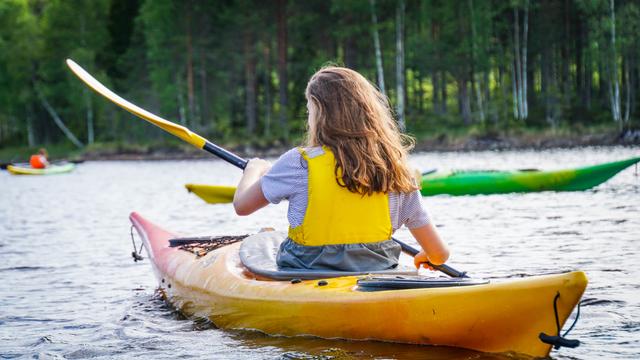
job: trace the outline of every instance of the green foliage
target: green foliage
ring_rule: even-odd
[[[39,42],[37,38],[37,30],[36,19],[30,12],[27,0],[8,0],[0,2],[0,146],[4,141],[8,144],[18,144],[17,139],[21,138],[26,139],[27,135],[26,120],[32,116],[29,104],[33,97],[33,93],[30,86],[32,75],[32,66],[31,61],[38,53]]]
[[[84,143],[90,142],[92,130],[98,143],[168,142],[171,138],[92,94],[64,65],[65,58],[72,58],[125,98],[168,119],[183,124],[212,139],[263,147],[285,138],[294,143],[302,138],[306,125],[304,89],[310,76],[327,62],[352,67],[373,81],[377,78],[370,0],[259,1],[255,0],[0,0],[0,147],[67,143],[36,94],[38,90],[69,128]],[[612,47],[610,0],[503,1],[499,0],[407,0],[405,25],[406,107],[408,131],[423,137],[498,131],[506,134],[510,129],[533,128],[541,131],[549,127],[573,129],[611,122],[611,85],[614,80],[620,81],[622,109],[629,119],[626,127],[637,127],[640,79],[640,4],[631,0],[616,0],[616,48]],[[395,71],[395,0],[375,0],[375,7],[385,81],[392,103],[397,102]],[[528,15],[528,47],[518,50],[526,58],[528,119],[515,121],[514,108],[515,16],[519,16],[520,33]],[[287,107],[280,109],[278,60],[285,60],[288,80],[286,85]],[[280,59],[277,19],[283,8],[286,13],[286,59]],[[247,113],[256,110],[255,130],[247,137]],[[471,115],[463,120],[463,104],[468,104]],[[281,114],[286,118],[286,129],[278,124]]]

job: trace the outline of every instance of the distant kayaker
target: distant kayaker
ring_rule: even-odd
[[[289,229],[287,239],[281,244],[277,258],[278,266],[285,267],[350,271],[372,271],[392,268],[397,265],[401,247],[390,239],[394,231],[405,224],[423,249],[413,258],[417,268],[428,261],[437,265],[443,264],[449,257],[449,252],[423,208],[419,191],[407,161],[407,153],[413,144],[413,139],[400,133],[393,118],[387,98],[359,73],[343,67],[325,67],[312,76],[305,91],[308,113],[308,129],[305,147],[290,149],[273,164],[261,159],[250,160],[238,185],[234,198],[234,208],[239,215],[248,215],[270,203],[276,204],[285,199],[289,201],[288,212]]]
[[[40,148],[37,154],[31,155],[30,160],[30,164],[32,168],[39,169],[43,169],[49,166],[48,158],[48,154],[45,148]]]

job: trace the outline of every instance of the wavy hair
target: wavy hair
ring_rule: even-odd
[[[328,66],[321,69],[311,77],[305,92],[311,111],[307,136],[307,146],[326,146],[333,152],[336,159],[335,173],[338,184],[352,192],[368,195],[378,192],[411,192],[418,188],[407,163],[407,154],[414,144],[413,138],[400,133],[391,112],[387,97],[381,94],[374,85],[357,72],[343,67]]]

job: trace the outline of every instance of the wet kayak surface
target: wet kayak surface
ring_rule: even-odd
[[[250,233],[267,226],[286,230],[286,202],[268,207],[249,217],[236,217],[231,205],[208,205],[184,189],[184,183],[235,185],[241,172],[220,161],[191,160],[187,161],[87,162],[78,166],[72,174],[47,177],[17,177],[0,171],[0,343],[0,357],[128,358],[133,357],[154,358],[198,357],[233,359],[419,358],[446,359],[483,359],[520,358],[513,355],[483,354],[461,349],[369,342],[273,337],[246,331],[223,331],[202,320],[185,319],[164,303],[156,293],[156,283],[148,259],[134,264],[128,214],[137,210],[153,222],[187,235],[221,235]],[[632,166],[594,189],[581,192],[554,192],[450,197],[446,195],[422,198],[427,210],[452,250],[451,266],[477,277],[496,279],[574,270],[584,270],[590,279],[577,325],[568,337],[583,341],[578,349],[563,349],[550,353],[554,359],[592,358],[623,359],[640,357],[640,179]],[[640,147],[598,147],[560,150],[446,153],[420,153],[410,156],[413,165],[423,170],[434,168],[508,170],[522,168],[561,169],[624,159],[640,155]],[[407,230],[397,232],[399,239],[411,239]]]

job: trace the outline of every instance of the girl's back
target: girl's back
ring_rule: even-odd
[[[309,82],[306,92],[309,117],[306,147],[292,150],[283,155],[269,171],[270,164],[260,160],[250,161],[236,193],[234,204],[239,214],[248,214],[269,203],[277,203],[284,199],[289,200],[289,219],[290,227],[288,237],[281,247],[278,259],[279,266],[356,271],[385,269],[396,266],[400,250],[399,246],[390,240],[394,231],[404,224],[412,230],[428,227],[432,238],[424,241],[435,243],[440,250],[445,250],[422,208],[417,187],[407,164],[407,137],[400,134],[391,115],[387,100],[366,79],[356,72],[345,68],[327,67],[317,72]]]

